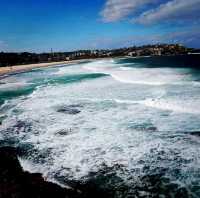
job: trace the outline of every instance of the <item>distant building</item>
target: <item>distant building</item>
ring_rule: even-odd
[[[110,55],[111,57],[113,53],[111,52],[107,52],[106,54],[109,58]]]
[[[162,48],[154,48],[154,52],[153,50],[154,54],[152,55],[161,56],[162,54]]]
[[[141,50],[136,50],[136,56],[141,56],[143,52],[142,48]]]
[[[136,51],[131,51],[133,52],[129,52],[128,55],[129,56],[137,56],[137,55]]]

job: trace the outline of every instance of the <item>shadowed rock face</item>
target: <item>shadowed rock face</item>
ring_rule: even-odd
[[[97,188],[96,184],[95,182],[92,186],[91,183],[87,184],[80,184],[80,186],[77,182],[75,188],[63,188],[53,183],[45,181],[40,173],[36,173],[32,174],[28,172],[24,172],[19,162],[17,157],[18,149],[10,147],[1,147],[0,150],[0,198],[95,198],[110,198],[109,193],[104,190]]]
[[[163,169],[163,174],[151,174],[141,175],[130,184],[128,185],[116,174],[116,170],[123,168],[119,166],[113,167],[109,167],[105,166],[97,172],[91,172],[86,178],[81,181],[69,181],[67,177],[56,176],[57,180],[64,184],[73,187],[71,188],[63,188],[50,182],[44,180],[41,174],[37,173],[32,174],[24,171],[23,170],[18,160],[16,149],[11,147],[2,147],[0,150],[0,198],[129,198],[133,197],[140,198],[156,198],[160,197],[167,198],[180,198],[178,197],[187,198],[192,197],[186,188],[184,188],[170,181],[165,175]]]
[[[4,148],[0,148],[0,197],[3,198],[36,198],[57,197],[61,198],[74,197],[78,197],[78,193],[75,194],[72,190],[65,189],[53,183],[44,181],[43,177],[38,173],[31,174],[27,172],[24,172],[18,160],[16,151],[14,148],[8,147],[2,147]]]

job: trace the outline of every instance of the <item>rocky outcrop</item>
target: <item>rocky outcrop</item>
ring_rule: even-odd
[[[53,198],[57,197],[58,198],[64,198],[79,197],[79,194],[75,190],[62,188],[56,184],[49,182],[45,181],[41,174],[37,173],[32,174],[24,171],[23,170],[18,160],[16,151],[14,148],[8,147],[2,147],[4,148],[0,148],[0,198]]]
[[[0,147],[0,198],[95,198],[110,198],[110,194],[104,190],[98,188],[96,184],[92,182],[86,184],[75,182],[72,188],[63,188],[56,184],[49,182],[45,181],[40,173],[30,173],[23,170],[19,162],[17,155],[19,153],[20,155],[20,150],[10,147]]]
[[[18,160],[16,149],[9,147],[2,147],[0,150],[0,198],[123,198],[135,197],[138,198],[155,198],[159,197],[180,198],[178,197],[185,198],[193,197],[188,189],[173,182],[165,176],[165,169],[161,170],[162,174],[153,173],[139,176],[137,179],[132,181],[128,186],[121,178],[117,176],[116,171],[122,168],[119,164],[113,167],[102,166],[102,169],[97,172],[91,172],[85,180],[77,181],[70,181],[65,177],[58,175],[54,177],[60,182],[72,188],[63,188],[56,184],[45,181],[41,174],[37,173],[32,174],[23,170]],[[150,169],[146,166],[146,172]]]

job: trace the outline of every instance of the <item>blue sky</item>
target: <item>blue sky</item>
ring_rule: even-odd
[[[170,42],[172,43],[179,42],[191,47],[200,47],[200,0],[108,0],[19,0],[1,0],[0,9],[0,51],[20,51],[43,52],[48,52],[52,47],[54,51],[67,51],[79,49],[114,48],[127,46],[148,44],[161,42],[164,43]]]

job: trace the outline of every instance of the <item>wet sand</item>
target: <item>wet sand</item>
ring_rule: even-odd
[[[69,64],[82,62],[84,61],[88,61],[85,59],[83,60],[75,60],[69,61],[55,62],[41,63],[35,64],[19,65],[3,67],[0,67],[0,76],[6,75],[9,74],[16,73],[20,72],[27,71],[37,68],[52,66],[57,65]]]

